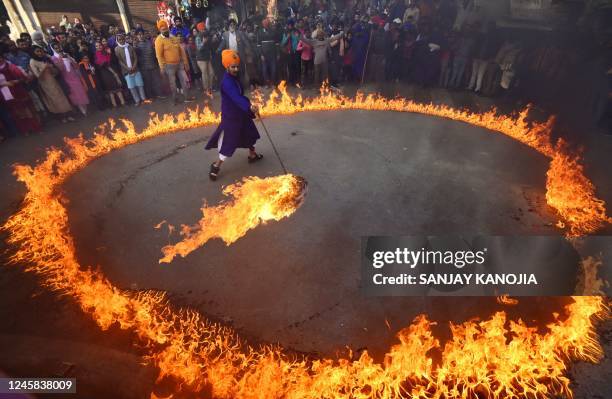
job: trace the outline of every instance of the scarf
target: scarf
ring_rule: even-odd
[[[128,68],[132,68],[132,61],[130,56],[129,45],[127,42],[123,45],[117,42],[117,46],[118,46],[124,49],[126,58],[126,63],[128,67]]]
[[[50,61],[46,53],[42,54],[44,55],[41,57],[35,55],[34,50],[38,48],[40,48],[44,52],[44,48],[43,48],[39,46],[36,45],[32,46],[32,58],[40,62],[50,63]]]
[[[82,61],[78,64],[82,66],[82,67],[90,83],[92,88],[96,89],[96,83],[94,77],[95,70],[94,67],[88,62]],[[84,86],[87,87],[87,85],[81,73],[81,80]]]
[[[110,54],[106,53],[105,49],[101,50],[96,51],[95,56],[95,64],[97,65],[101,65],[110,64],[111,57]]]
[[[4,101],[8,101],[14,99],[14,98],[11,91],[9,87],[5,86],[4,86],[0,88],[0,92]],[[6,66],[6,63],[3,63],[0,67],[0,84],[3,84],[7,82],[7,79],[4,73],[2,73]]]

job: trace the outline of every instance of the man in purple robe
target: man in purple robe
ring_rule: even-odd
[[[352,26],[353,38],[351,44],[351,48],[353,52],[353,61],[352,68],[353,78],[357,81],[361,81],[364,67],[365,65],[368,49],[369,39],[369,31],[365,29],[361,21]]]
[[[222,55],[222,63],[226,70],[220,88],[222,97],[221,106],[221,122],[206,145],[206,149],[218,148],[219,154],[219,159],[211,164],[209,176],[211,180],[216,180],[220,171],[221,164],[234,153],[237,148],[249,148],[248,163],[260,161],[264,157],[255,151],[255,143],[261,137],[253,121],[259,111],[257,106],[251,105],[250,101],[244,94],[239,75],[240,58],[235,50],[223,50]]]

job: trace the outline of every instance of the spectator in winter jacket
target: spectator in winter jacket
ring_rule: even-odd
[[[237,30],[237,21],[233,19],[229,21],[229,26],[227,31],[223,32],[220,43],[217,49],[217,53],[221,54],[223,50],[230,49],[236,51],[240,57],[241,63],[240,67],[241,81],[244,87],[248,85],[248,80],[245,72],[247,69],[246,61],[253,58],[255,54],[255,50],[252,48],[251,43],[244,31]]]
[[[167,77],[169,83],[172,96],[175,104],[178,104],[176,81],[178,77],[181,87],[184,91],[188,91],[190,87],[186,78],[186,74],[188,66],[188,61],[187,56],[178,38],[171,35],[166,20],[161,20],[156,24],[160,33],[155,40],[155,47],[158,63],[161,69]],[[191,96],[185,96],[184,101],[191,102],[196,99]]]
[[[125,34],[118,34],[116,38],[117,40],[117,45],[114,51],[120,66],[122,75],[123,75],[134,101],[137,106],[147,99],[146,98],[143,79],[141,73],[138,68],[138,59],[133,46],[126,42]]]
[[[139,69],[143,78],[145,93],[148,98],[158,97],[159,98],[164,98],[160,82],[160,70],[157,61],[154,46],[150,39],[146,37],[149,33],[147,32],[138,32],[136,36],[137,38],[136,42],[134,46],[138,60]]]
[[[267,18],[262,21],[262,28],[257,35],[257,44],[260,56],[264,80],[266,85],[275,85],[276,81],[276,66],[278,58],[277,45],[278,47],[278,34]]]
[[[340,39],[344,34],[342,31],[331,37],[325,39],[325,32],[322,30],[317,30],[317,40],[309,39],[305,36],[302,36],[301,41],[311,46],[314,53],[314,76],[315,84],[319,86],[326,80],[328,79],[328,54],[330,42]]]
[[[214,48],[208,31],[202,29],[195,38],[196,48],[196,61],[202,75],[202,83],[203,89],[208,95],[212,91],[214,79],[214,71],[212,63]]]
[[[472,64],[472,72],[469,84],[468,89],[480,93],[482,87],[483,79],[488,68],[492,66],[495,56],[500,45],[499,35],[497,33],[495,21],[491,21],[488,26],[487,33],[478,33]]]

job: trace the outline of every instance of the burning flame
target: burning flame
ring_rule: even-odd
[[[509,296],[505,294],[504,295],[498,296],[496,299],[499,304],[501,304],[509,306],[513,306],[518,304],[519,302],[518,300]]]
[[[178,255],[184,257],[213,238],[220,238],[228,245],[242,237],[250,230],[265,222],[272,220],[276,221],[289,216],[301,205],[306,184],[304,180],[291,174],[265,178],[249,177],[245,178],[242,183],[229,185],[223,191],[224,195],[230,196],[234,199],[228,203],[208,208],[205,203],[201,209],[203,216],[199,223],[193,226],[182,225],[181,229],[182,241],[176,244],[165,246],[162,250],[164,256],[158,263],[169,263]]]
[[[200,113],[197,109],[174,117],[152,115],[148,126],[138,134],[128,120],[119,128],[112,121],[100,127],[92,139],[65,139],[66,149],[48,149],[46,158],[35,166],[16,165],[14,173],[27,189],[22,206],[2,227],[15,251],[10,260],[39,276],[42,285],[60,294],[70,296],[104,331],[113,326],[132,331],[136,341],[147,351],[145,358],[159,369],[158,379],[175,383],[176,391],[221,398],[394,398],[406,397],[428,399],[484,397],[491,398],[542,398],[560,395],[571,397],[567,368],[572,360],[598,361],[604,356],[595,331],[596,319],[611,317],[607,301],[600,297],[576,297],[542,332],[519,321],[508,320],[503,310],[484,320],[473,320],[451,326],[452,337],[443,344],[432,333],[432,323],[423,315],[397,333],[398,343],[390,348],[382,363],[375,362],[366,350],[357,358],[325,359],[291,355],[278,346],[249,346],[227,327],[211,322],[192,310],[175,308],[168,303],[165,294],[151,291],[133,292],[116,288],[98,269],[79,264],[69,228],[65,201],[60,188],[65,179],[95,159],[121,147],[155,136],[218,122],[220,117],[207,109]],[[525,121],[527,110],[515,118],[495,115],[494,111],[482,114],[474,114],[441,106],[417,104],[405,99],[386,100],[377,96],[360,96],[350,99],[325,92],[315,99],[290,98],[282,85],[265,104],[262,111],[265,115],[332,109],[363,109],[417,112],[459,120],[507,134],[553,159],[547,185],[549,203],[558,210],[572,234],[586,234],[608,222],[602,202],[594,197],[592,186],[575,160],[549,144],[550,122],[530,125]],[[559,171],[569,166],[575,168],[570,172]],[[434,362],[434,353],[439,353],[439,361]]]
[[[276,4],[276,0],[268,0],[268,3],[266,8],[267,10],[267,17],[271,19],[275,17],[277,9]]]
[[[597,256],[591,256],[581,259],[580,266],[582,270],[579,276],[576,292],[582,292],[583,295],[605,295],[604,289],[608,287],[609,283],[607,280],[600,278],[598,273],[599,269],[603,264],[603,261],[601,255]]]

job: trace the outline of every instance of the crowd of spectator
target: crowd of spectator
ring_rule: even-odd
[[[510,90],[520,81],[518,75],[527,58],[522,44],[510,36],[503,36],[494,22],[474,17],[472,0],[392,0],[367,3],[359,2],[353,7],[342,11],[330,10],[326,1],[308,2],[307,8],[291,3],[275,17],[257,16],[238,22],[235,13],[217,19],[200,15],[186,20],[177,16],[159,20],[155,29],[144,29],[139,23],[128,33],[113,25],[103,25],[96,29],[92,24],[64,16],[56,29],[30,34],[24,33],[13,43],[6,34],[0,37],[0,118],[6,135],[27,134],[40,131],[43,122],[52,117],[64,123],[72,121],[79,114],[86,115],[93,110],[134,105],[168,97],[175,103],[194,101],[196,92],[213,97],[222,75],[221,50],[229,48],[238,51],[241,61],[241,79],[245,87],[272,86],[283,80],[297,87],[318,87],[326,80],[332,86],[370,82],[405,82],[422,86],[439,86],[453,90],[460,89],[491,96]]]

